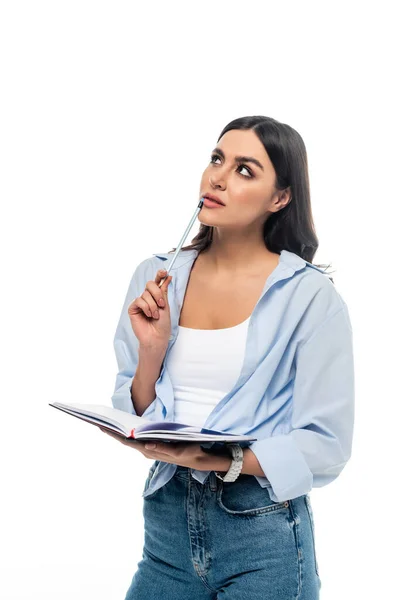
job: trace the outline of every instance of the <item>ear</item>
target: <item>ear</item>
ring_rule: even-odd
[[[290,187],[286,188],[286,189],[279,192],[278,199],[276,200],[275,205],[277,211],[281,210],[287,206],[290,202],[292,198],[291,189]]]

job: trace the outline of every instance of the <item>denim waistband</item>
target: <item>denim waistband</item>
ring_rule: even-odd
[[[176,469],[175,474],[181,478],[185,479],[189,479],[193,470],[194,469],[186,467],[179,465],[177,465]],[[248,476],[248,475],[242,473],[240,474],[239,474],[238,478],[242,478]],[[217,478],[214,471],[210,471],[210,476],[212,474],[213,478]]]
[[[190,468],[178,465],[177,465],[175,473],[175,475],[181,476],[180,477],[185,479],[189,479],[191,475],[192,469]]]
[[[193,469],[185,467],[178,465],[175,472],[174,476],[182,480],[182,479],[188,482],[191,480],[192,474]],[[210,471],[210,472],[204,483],[214,492],[219,489],[219,485],[223,483],[220,479],[217,478],[214,471]],[[195,481],[193,478],[192,480],[194,483]]]

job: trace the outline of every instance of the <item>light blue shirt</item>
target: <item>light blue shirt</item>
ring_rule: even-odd
[[[267,487],[272,500],[276,502],[292,499],[307,493],[314,487],[321,487],[330,483],[340,474],[351,455],[354,419],[354,370],[352,330],[347,306],[326,272],[289,251],[282,250],[278,264],[268,277],[249,321],[244,362],[239,377],[234,386],[218,403],[210,413],[203,427],[256,437],[257,441],[248,443],[266,477],[255,476],[261,487]],[[127,310],[130,303],[143,293],[147,281],[155,279],[156,272],[172,259],[173,253],[160,253],[141,261],[132,276],[115,334],[114,345],[118,367],[112,404],[116,408],[135,414],[130,389],[138,362],[138,341],[133,332]],[[197,250],[181,250],[170,273],[173,277],[167,290],[171,317],[171,335],[158,380],[155,385],[156,397],[141,416],[153,421],[174,421],[174,393],[167,366],[169,352],[179,334],[179,318],[192,265],[198,254]],[[176,471],[177,465],[160,461],[143,497],[151,494],[169,481]],[[192,470],[192,476],[202,485],[211,471]],[[231,296],[234,303],[235,289]]]

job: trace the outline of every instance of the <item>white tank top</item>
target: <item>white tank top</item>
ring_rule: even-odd
[[[179,326],[179,334],[168,355],[167,366],[174,392],[174,422],[202,427],[210,413],[221,399],[232,389],[240,374],[244,360],[249,318],[234,327],[212,330],[195,329]]]

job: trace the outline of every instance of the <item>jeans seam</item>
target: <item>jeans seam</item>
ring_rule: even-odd
[[[314,560],[314,565],[316,574],[319,578],[319,570],[317,562],[316,549],[315,540],[314,521],[312,513],[311,515],[312,509],[310,505],[310,501],[308,496],[309,495],[305,496],[305,502],[308,515],[310,523],[312,539],[313,552]]]
[[[191,561],[195,572],[205,587],[215,595],[218,591],[211,587],[207,581],[206,574],[210,567],[211,560],[210,559],[210,553],[205,550],[205,556],[207,565],[205,569],[201,569],[200,565],[193,560],[193,556],[191,557]],[[188,533],[191,541],[191,529],[190,517],[189,513],[190,509],[191,487],[196,485],[189,474],[188,483],[186,496],[185,503],[185,508],[187,517]],[[203,506],[204,500],[206,494],[204,492],[202,498],[199,508],[202,514],[202,520],[203,524],[205,523]],[[205,538],[203,538],[204,543]]]
[[[293,532],[295,543],[297,564],[298,584],[298,592],[296,596],[296,600],[298,600],[301,598],[302,586],[302,561],[303,556],[299,532],[299,528],[300,518],[295,511],[294,506],[294,502],[291,500],[289,500],[289,509],[291,513],[293,521]]]

